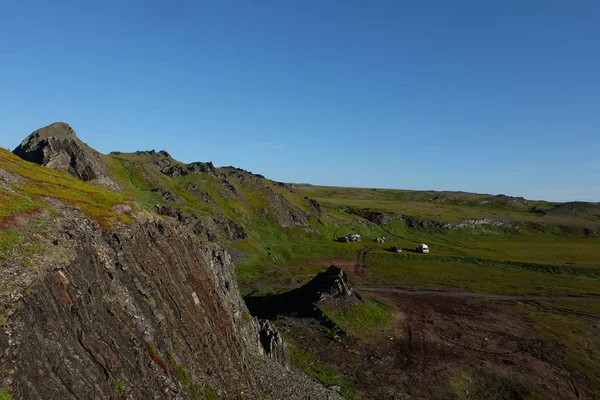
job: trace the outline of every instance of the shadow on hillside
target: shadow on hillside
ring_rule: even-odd
[[[316,275],[311,281],[299,288],[279,294],[260,296],[245,296],[244,300],[250,313],[257,318],[273,320],[280,316],[288,316],[298,318],[312,318],[325,327],[330,329],[340,336],[346,336],[345,332],[316,305],[326,299],[334,300],[342,304],[348,302],[363,301],[360,297],[348,287],[346,274],[340,269],[332,265],[329,269]]]
[[[287,316],[297,318],[311,318],[317,321],[318,323],[342,336],[347,334],[334,322],[317,306],[311,302],[309,298],[303,298],[299,288],[292,291],[274,295],[258,296],[245,296],[244,300],[251,315],[261,319],[275,320],[279,316]]]

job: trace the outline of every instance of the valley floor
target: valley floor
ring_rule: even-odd
[[[368,303],[383,304],[389,313],[389,318],[373,324],[367,315],[353,315],[353,310],[326,310],[349,333],[348,337],[340,338],[313,320],[286,316],[276,320],[276,324],[296,349],[296,357],[291,359],[299,366],[326,384],[335,384],[347,388],[346,397],[368,399],[590,399],[598,397],[598,365],[600,353],[600,302],[593,302],[493,300],[441,294],[425,294],[417,295],[390,291],[373,293],[358,289]]]
[[[309,260],[278,268],[283,271],[297,271],[293,278],[285,282],[285,273],[274,279],[242,286],[242,290],[249,296],[283,292],[299,286],[298,277],[310,277],[332,264],[342,268],[367,304],[364,309],[324,307],[324,311],[349,334],[342,338],[312,319],[287,316],[278,317],[275,323],[291,344],[293,363],[325,384],[340,386],[347,398],[376,399],[600,399],[600,290],[595,277],[581,277],[570,274],[554,274],[515,267],[481,265],[473,266],[480,275],[473,276],[472,285],[455,284],[447,277],[456,271],[459,262],[448,264],[435,259],[430,263],[380,251],[368,254],[359,246],[355,257],[334,257]],[[496,282],[497,274],[506,278]]]

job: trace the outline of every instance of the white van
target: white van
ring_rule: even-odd
[[[416,249],[417,252],[420,253],[428,254],[429,252],[429,250],[428,245],[424,244],[420,244]]]

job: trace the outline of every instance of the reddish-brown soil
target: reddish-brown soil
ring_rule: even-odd
[[[473,398],[467,393],[457,393],[456,382],[461,371],[485,370],[505,381],[517,381],[546,398],[567,399],[590,398],[585,396],[586,389],[575,386],[568,373],[550,361],[551,356],[522,316],[511,307],[515,304],[481,299],[440,296],[417,296],[395,293],[379,293],[377,296],[393,307],[393,326],[381,330],[368,344],[349,337],[336,342],[315,322],[287,317],[276,321],[277,327],[292,336],[299,346],[312,349],[321,361],[342,371],[347,379],[355,384],[357,398],[365,399],[436,399]]]

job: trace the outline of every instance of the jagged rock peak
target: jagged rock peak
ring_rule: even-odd
[[[347,276],[345,272],[337,266],[332,265],[325,271],[320,273],[308,283],[305,285],[315,290],[315,297],[317,301],[328,300],[344,300],[354,298],[355,294],[348,282]]]
[[[153,149],[151,150],[138,150],[133,154],[139,155],[143,155],[152,156],[156,155],[163,156],[168,158],[172,158],[170,154],[165,150],[161,150],[157,152]],[[121,152],[113,152],[110,154],[113,154],[118,155],[123,153]]]
[[[120,191],[121,187],[111,179],[111,174],[101,158],[101,154],[80,140],[73,128],[64,122],[57,122],[37,130],[24,139],[22,143],[12,152],[25,160],[62,172],[67,173],[76,178],[86,181],[96,180],[100,185],[112,190]]]
[[[77,137],[75,130],[68,124],[64,122],[56,122],[44,127],[39,129],[32,133],[28,138],[28,139],[32,137],[37,138],[72,138]]]

